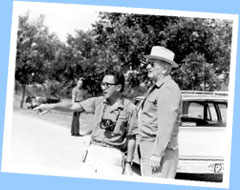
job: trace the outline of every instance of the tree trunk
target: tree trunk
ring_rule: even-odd
[[[22,84],[22,98],[20,103],[20,107],[22,110],[23,107],[25,96],[26,89],[26,85],[24,84]]]

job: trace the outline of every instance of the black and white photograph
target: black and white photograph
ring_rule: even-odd
[[[171,10],[129,8],[71,4],[27,2],[15,1],[13,5],[11,37],[3,146],[2,161],[2,172],[85,178],[154,183],[227,188],[229,184],[233,110],[236,57],[237,26],[238,16],[231,14],[175,11]]]

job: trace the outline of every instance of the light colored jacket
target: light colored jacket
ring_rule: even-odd
[[[167,148],[172,149],[178,149],[178,142],[177,138],[179,130],[180,118],[182,107],[181,92],[178,86],[172,79],[169,75],[168,75],[158,81],[148,92],[142,103],[140,113],[139,121],[140,139],[140,143],[146,141],[153,142],[152,153],[154,156],[163,157],[164,153]]]

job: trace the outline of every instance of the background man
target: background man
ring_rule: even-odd
[[[139,145],[141,157],[141,172],[143,176],[149,176],[169,178],[175,178],[179,155],[178,146],[178,142],[177,138],[179,129],[181,108],[181,93],[179,87],[172,79],[170,75],[171,69],[179,66],[173,61],[174,57],[174,53],[166,48],[158,46],[152,48],[150,55],[145,56],[149,63],[147,67],[148,71],[148,75],[155,83],[148,91],[145,98],[140,105],[139,119],[140,137],[140,143]]]
[[[49,111],[53,109],[63,111],[74,111],[85,112],[94,114],[94,119],[93,123],[94,127],[91,136],[91,143],[83,159],[82,172],[87,172],[85,173],[93,172],[110,175],[121,174],[132,174],[131,164],[135,147],[136,135],[138,131],[137,124],[137,110],[134,104],[133,104],[122,96],[122,93],[124,89],[125,81],[124,76],[121,72],[113,71],[105,74],[101,84],[103,92],[103,96],[99,97],[90,98],[78,103],[68,103],[48,104],[50,105],[43,104],[36,108],[35,110]],[[128,151],[125,159],[124,151]]]

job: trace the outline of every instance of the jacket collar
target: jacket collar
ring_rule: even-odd
[[[157,81],[155,84],[156,87],[160,88],[162,84],[163,84],[168,81],[172,79],[170,75],[166,75],[168,76],[165,76]]]

